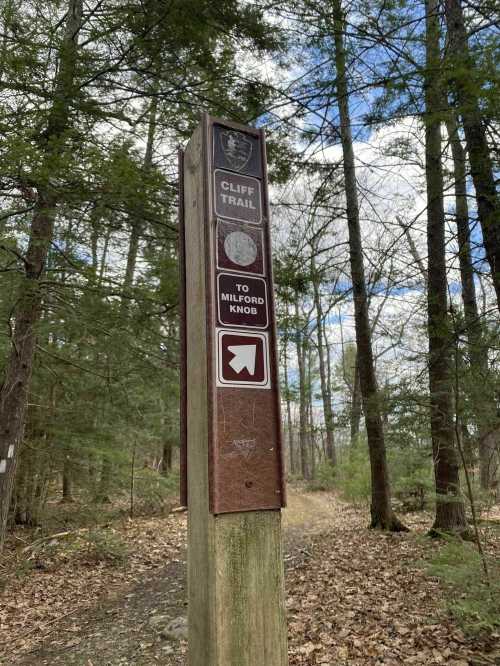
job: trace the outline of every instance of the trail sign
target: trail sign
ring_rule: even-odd
[[[217,334],[218,343],[217,364],[217,386],[257,387],[266,389],[270,389],[269,372],[268,338],[266,333],[258,333],[250,334],[224,329],[218,329]],[[246,434],[242,432],[242,437]]]
[[[181,209],[185,217],[180,234],[185,298],[180,298],[183,312],[182,363],[183,428],[182,477],[187,490],[188,520],[189,666],[256,666],[288,666],[284,602],[280,515],[285,498],[282,458],[280,406],[264,135],[262,131],[205,116],[184,152]]]
[[[218,277],[217,292],[218,316],[220,324],[236,327],[257,328],[265,329],[268,325],[268,306],[266,282],[263,278],[238,275],[227,273],[220,273]]]
[[[279,385],[278,379],[268,204],[264,139],[261,131],[207,118],[199,132],[197,165],[185,162],[184,175],[187,184],[190,166],[201,173],[197,191],[185,191],[184,207],[187,212],[194,209],[199,218],[185,225],[187,368],[195,362],[197,374],[201,366],[206,368],[207,380],[188,378],[186,382],[188,391],[186,417],[189,432],[189,388],[198,386],[198,381],[207,382],[208,436],[208,475],[209,507],[212,513],[280,508],[284,503],[284,489],[281,441]],[[241,415],[258,410],[270,421],[272,438],[256,436],[255,464],[268,470],[255,494],[247,492],[248,469],[241,464],[241,453],[237,447],[231,452],[222,443],[221,436],[227,423],[227,416],[219,412],[219,404],[228,405],[239,399],[244,390],[243,407],[237,407]],[[234,441],[247,439],[248,419],[240,420],[240,432],[234,434]],[[203,311],[196,326],[190,324],[191,319],[198,316],[201,306]],[[190,294],[190,286],[199,282],[196,293]],[[188,149],[184,159],[193,159]]]
[[[243,222],[258,224],[262,221],[261,187],[258,179],[218,169],[214,173],[214,190],[215,212],[217,216]]]

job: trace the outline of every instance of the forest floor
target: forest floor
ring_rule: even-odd
[[[301,489],[289,488],[289,506],[284,512],[285,557],[290,666],[365,666],[413,664],[464,666],[500,664],[499,634],[466,635],[445,610],[446,593],[437,580],[425,574],[425,564],[441,546],[438,541],[422,537],[429,526],[429,515],[419,514],[404,517],[412,532],[390,535],[366,529],[367,512],[345,504],[331,493],[308,493]],[[185,559],[186,555],[186,514],[172,513],[163,518],[116,519],[96,536],[90,530],[80,529],[32,542],[16,536],[0,567],[0,664],[91,666],[150,665],[180,666],[187,664],[187,644],[180,629],[175,640],[167,627],[172,619],[186,617]]]

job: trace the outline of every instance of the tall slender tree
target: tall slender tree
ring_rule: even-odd
[[[304,335],[304,326],[303,319],[300,314],[299,305],[300,297],[298,291],[295,294],[295,337],[297,357],[297,361],[299,373],[299,441],[301,470],[302,476],[306,479],[311,479],[312,467],[310,444],[308,429],[308,409],[307,411],[308,400],[307,367],[306,366],[308,345]]]
[[[60,197],[56,183],[59,174],[64,165],[63,156],[67,147],[67,133],[70,128],[72,107],[79,93],[76,78],[76,71],[78,60],[78,39],[82,17],[82,0],[68,0],[64,34],[60,45],[57,71],[54,83],[54,94],[45,129],[40,136],[42,167],[40,174],[47,176],[35,184],[33,189],[35,201],[31,224],[28,248],[24,260],[24,275],[21,283],[13,316],[12,348],[6,365],[0,392],[0,508],[0,548],[3,544],[20,446],[24,432],[27,398],[30,388],[38,325],[41,316],[43,297],[42,279],[46,265],[48,252],[53,238],[54,222]]]
[[[356,171],[349,108],[349,93],[344,42],[345,28],[345,14],[340,0],[333,0],[333,26],[336,74],[337,101],[339,110],[341,142],[342,146],[351,271],[354,299],[355,326],[360,383],[368,442],[371,468],[371,527],[394,531],[399,531],[405,528],[395,515],[391,505],[391,494],[379,395],[372,349],[367,293],[363,260],[363,249],[360,229]]]
[[[444,4],[447,24],[447,39],[449,76],[452,82],[458,104],[458,111],[462,119],[472,178],[476,194],[478,215],[481,227],[486,255],[490,268],[497,299],[497,304],[500,311],[500,199],[497,192],[492,158],[486,135],[486,129],[479,102],[479,90],[474,59],[470,51],[461,0],[445,0]]]
[[[328,381],[328,371],[325,351],[324,336],[324,316],[320,290],[320,283],[321,275],[316,265],[313,247],[313,256],[311,260],[311,277],[316,318],[316,323],[317,343],[321,393],[322,397],[326,436],[326,453],[327,459],[334,464],[336,463],[336,454],[334,438],[334,422],[332,405],[331,388]]]
[[[460,137],[454,109],[452,109],[445,120],[452,154],[455,195],[455,214],[457,229],[458,253],[464,313],[464,323],[469,359],[470,392],[473,404],[475,423],[477,427],[479,446],[480,482],[483,489],[490,489],[493,481],[493,469],[492,460],[494,456],[488,435],[497,424],[495,397],[493,387],[487,388],[491,384],[489,368],[487,343],[483,334],[483,325],[480,315],[475,286],[470,236],[469,209],[467,198],[467,176],[466,156]]]
[[[465,509],[460,491],[459,462],[454,439],[453,408],[452,402],[453,388],[451,377],[451,354],[453,347],[452,333],[448,314],[444,207],[443,189],[441,125],[443,112],[443,94],[441,70],[439,11],[439,0],[426,0],[425,131],[425,141],[427,208],[428,285],[427,298],[429,350],[429,378],[431,425],[436,491],[436,513],[433,530],[464,531],[466,527]]]

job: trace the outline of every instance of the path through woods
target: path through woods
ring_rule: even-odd
[[[417,560],[430,556],[439,543],[418,537],[429,525],[429,517],[417,513],[412,522],[412,533],[386,535],[366,529],[367,514],[345,504],[328,493],[306,493],[293,488],[289,492],[289,507],[284,513],[287,599],[291,666],[365,666],[408,664],[448,664],[456,666],[500,664],[500,651],[494,635],[480,640],[468,639],[447,616],[443,606],[443,593],[437,582],[425,576]],[[172,514],[166,518],[128,521],[114,527],[130,546],[130,555],[123,567],[89,563],[83,555],[57,554],[53,551],[40,552],[35,568],[23,577],[8,581],[0,608],[1,635],[10,638],[0,649],[1,666],[12,664],[106,666],[160,664],[170,666],[186,664],[186,642],[163,637],[170,620],[185,615],[185,515]]]

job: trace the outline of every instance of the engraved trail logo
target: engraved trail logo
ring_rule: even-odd
[[[229,165],[236,171],[241,171],[248,163],[252,154],[252,145],[245,135],[239,132],[233,130],[229,130],[220,133],[221,146],[225,157]]]

